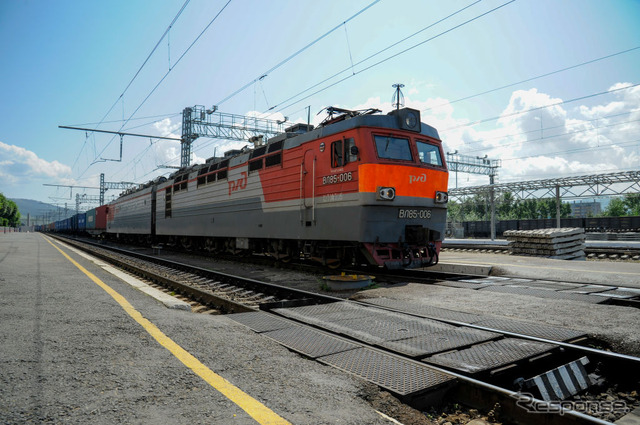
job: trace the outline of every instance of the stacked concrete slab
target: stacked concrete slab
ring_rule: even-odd
[[[556,259],[579,260],[585,260],[585,234],[583,228],[556,228],[554,229],[524,230],[511,230],[505,231],[503,235],[509,242],[509,250],[511,254],[520,255],[538,256]]]

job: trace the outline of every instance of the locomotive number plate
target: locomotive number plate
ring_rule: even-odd
[[[398,219],[431,219],[431,209],[398,209]]]

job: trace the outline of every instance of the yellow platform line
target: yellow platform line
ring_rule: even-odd
[[[60,248],[46,238],[44,238],[66,258],[106,292],[137,322],[161,345],[168,350],[185,365],[209,384],[241,408],[260,424],[265,425],[277,425],[290,423],[219,375],[213,372],[196,358],[172,340],[139,312],[121,295],[74,260]]]

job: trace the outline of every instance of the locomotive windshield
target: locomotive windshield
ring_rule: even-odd
[[[433,145],[420,141],[416,141],[418,152],[419,158],[421,162],[426,164],[438,166],[443,166],[442,160],[438,146]]]
[[[376,149],[380,158],[412,161],[413,159],[410,148],[409,139],[387,136],[380,136],[376,135],[375,137]]]

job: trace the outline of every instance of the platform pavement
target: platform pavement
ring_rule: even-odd
[[[298,356],[223,316],[210,316],[169,308],[62,245],[57,244],[70,260],[42,235],[33,233],[15,233],[0,235],[0,423],[177,423],[248,424],[267,423],[389,423],[361,398],[364,383],[356,379]]]
[[[558,281],[594,284],[604,284],[635,288],[640,288],[640,262],[630,261],[584,261],[558,260],[539,257],[511,255],[503,253],[462,252],[445,250],[440,253],[441,267],[452,269],[456,267],[458,273],[463,273],[467,270],[480,270],[487,271],[486,275],[499,276],[507,276]]]

